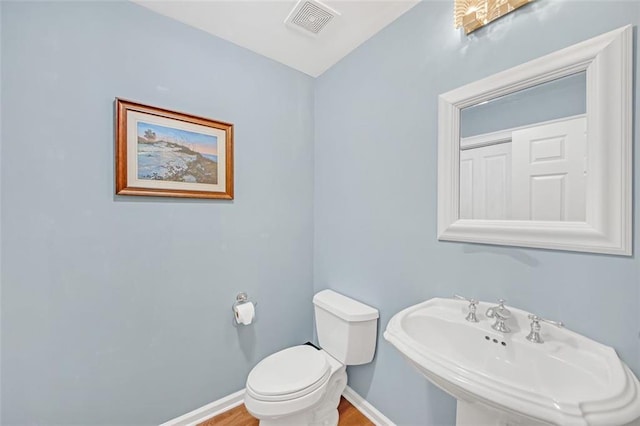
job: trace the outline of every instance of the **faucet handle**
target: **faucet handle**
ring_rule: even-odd
[[[528,318],[532,320],[532,324],[535,323],[543,322],[548,323],[560,328],[564,326],[564,323],[563,323],[559,321],[554,321],[543,318],[533,314],[528,314]]]
[[[461,300],[463,300],[469,302],[469,312],[465,318],[467,321],[472,322],[478,322],[478,320],[476,314],[477,305],[479,302],[478,300],[471,298],[471,299],[461,296],[457,294],[454,294],[454,299]]]
[[[475,299],[471,298],[467,298],[463,296],[456,294],[454,294],[453,297],[454,299],[467,301],[468,302],[471,304],[476,305],[478,304],[478,301]]]
[[[540,322],[548,323],[560,328],[564,326],[563,322],[548,320],[533,314],[529,314],[528,318],[532,320],[531,325],[531,329],[530,333],[526,337],[526,339],[534,343],[543,343],[544,341],[540,335],[541,325],[540,327]]]

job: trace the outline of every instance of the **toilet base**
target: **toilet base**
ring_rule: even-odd
[[[333,426],[337,426],[339,417],[338,410],[334,409],[330,416],[327,416],[322,419],[317,419],[314,422],[312,413],[301,413],[297,415],[283,417],[276,419],[272,419],[260,420],[259,426]]]
[[[326,391],[320,401],[307,409],[293,414],[274,418],[264,418],[260,419],[259,426],[337,426],[339,416],[337,408],[339,404],[341,396],[347,384],[346,366],[341,366],[332,376],[329,380]]]

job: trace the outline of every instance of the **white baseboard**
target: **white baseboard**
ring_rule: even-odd
[[[241,389],[241,390],[217,400],[206,405],[181,416],[163,423],[159,426],[194,426],[242,404],[244,399],[245,389]]]
[[[395,426],[395,424],[383,414],[361,396],[348,386],[343,393],[344,398],[346,399],[357,409],[377,426]]]
[[[242,404],[244,397],[245,389],[238,391],[181,416],[163,423],[159,426],[194,426]],[[357,409],[377,426],[396,426],[393,422],[385,416],[351,388],[348,385],[342,395]]]

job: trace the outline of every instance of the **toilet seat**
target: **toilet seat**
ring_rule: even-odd
[[[329,379],[331,372],[331,367],[324,353],[307,344],[288,348],[273,354],[264,359],[252,369],[247,379],[247,393],[257,400],[264,401],[286,401],[302,397],[313,392],[324,385]]]

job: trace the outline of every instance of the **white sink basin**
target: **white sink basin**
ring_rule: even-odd
[[[487,309],[497,304],[480,302],[477,309],[479,323],[466,322],[467,302],[457,300],[434,298],[401,311],[389,321],[383,337],[396,347],[426,378],[459,400],[458,417],[461,417],[460,401],[480,405],[489,409],[518,415],[531,421],[523,424],[592,425],[624,425],[640,417],[640,400],[638,380],[612,349],[564,328],[542,323],[543,344],[531,343],[525,338],[530,331],[528,313],[511,307],[512,318],[507,321],[513,332],[503,334],[492,329],[493,320],[484,316]]]

